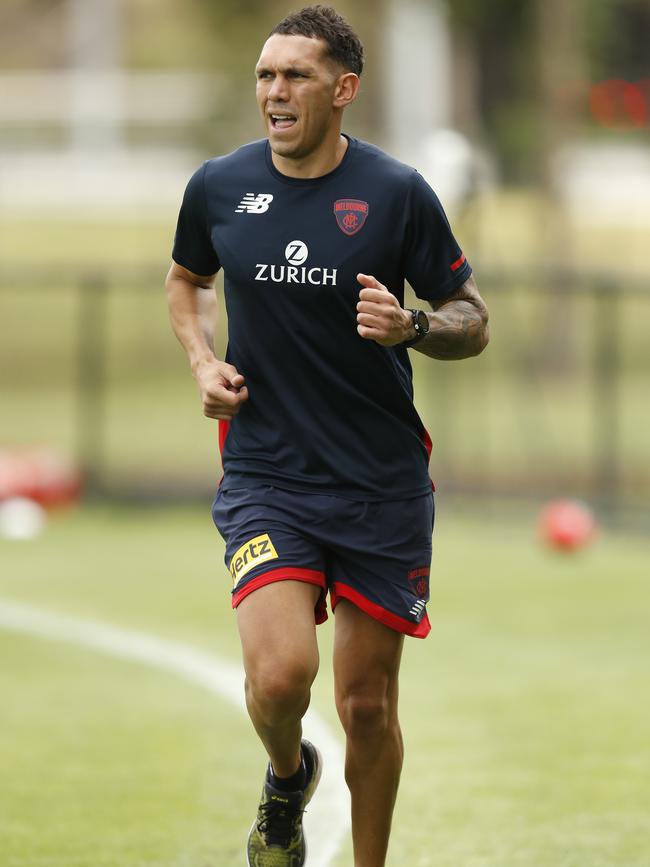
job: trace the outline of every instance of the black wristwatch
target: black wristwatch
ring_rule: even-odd
[[[429,319],[425,311],[416,309],[408,309],[412,317],[412,322],[416,335],[413,339],[403,342],[403,346],[408,347],[412,346],[418,342],[428,334],[430,327]]]

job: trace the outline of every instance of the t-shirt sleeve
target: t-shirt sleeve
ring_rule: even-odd
[[[405,276],[418,298],[429,300],[444,299],[467,280],[473,271],[454,237],[442,206],[436,194],[418,172],[413,170],[407,210],[405,265]]]
[[[193,174],[187,185],[178,218],[172,254],[172,258],[176,263],[198,275],[206,276],[215,274],[220,269],[220,263],[210,237],[205,190],[205,177],[206,163]]]

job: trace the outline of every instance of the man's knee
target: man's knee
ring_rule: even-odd
[[[317,667],[300,662],[280,663],[273,664],[272,660],[253,667],[246,675],[246,690],[248,698],[253,701],[257,711],[267,725],[278,724],[297,715],[303,716],[309,704],[311,687],[317,672]]]
[[[388,689],[384,688],[369,690],[363,687],[344,690],[337,698],[337,708],[342,725],[347,736],[352,739],[365,739],[383,736],[392,726],[397,724],[396,708],[390,698]]]

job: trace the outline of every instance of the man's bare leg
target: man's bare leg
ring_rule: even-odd
[[[398,678],[403,642],[403,636],[371,618],[346,600],[341,600],[336,608],[334,658],[335,689],[337,709],[346,734],[346,780],[352,797],[352,830],[355,867],[384,867],[393,811],[397,793],[403,758],[403,743],[398,720]]]
[[[288,778],[298,771],[301,761],[300,747],[302,731],[301,721],[309,705],[311,686],[318,670],[319,659],[314,618],[314,608],[320,592],[320,587],[303,582],[286,580],[263,586],[246,597],[236,609],[246,675],[246,701],[249,714],[257,733],[266,749],[276,777]]]

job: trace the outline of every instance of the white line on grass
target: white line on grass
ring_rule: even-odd
[[[183,679],[196,684],[219,696],[245,712],[243,692],[243,669],[238,665],[221,659],[214,655],[182,643],[92,620],[76,618],[22,604],[0,599],[0,628],[85,647],[104,654],[171,672]],[[327,867],[336,855],[349,828],[349,795],[343,780],[343,750],[327,725],[317,714],[310,710],[305,718],[305,734],[319,746],[324,758],[324,770],[318,793],[305,818],[309,847],[308,867]]]

